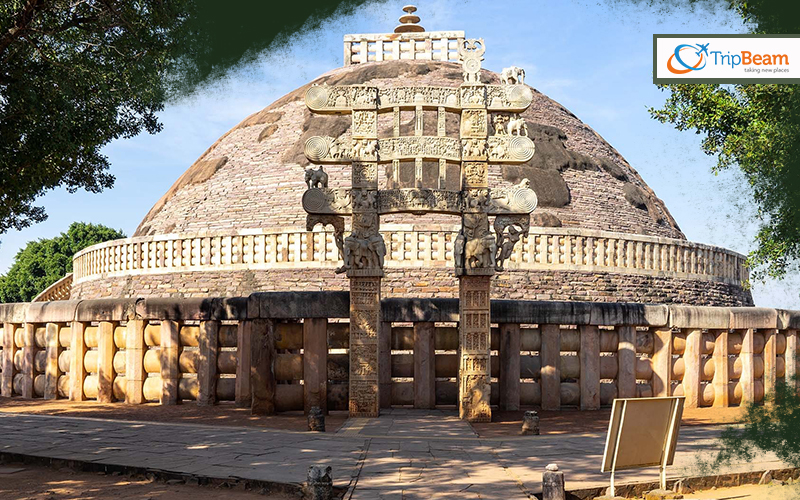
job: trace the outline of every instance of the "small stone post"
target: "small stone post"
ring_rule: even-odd
[[[200,357],[198,373],[197,377],[199,384],[197,404],[201,406],[213,406],[216,402],[216,388],[218,375],[217,368],[217,361],[219,350],[219,340],[218,342],[220,321],[200,321],[199,352]]]
[[[46,359],[45,384],[44,399],[57,399],[58,395],[58,379],[61,374],[58,365],[58,359],[61,352],[61,347],[59,339],[59,325],[55,323],[47,323],[46,328]]]
[[[13,394],[13,378],[15,370],[14,363],[14,357],[17,350],[14,337],[15,329],[15,325],[11,323],[3,323],[3,336],[2,341],[3,345],[2,356],[2,384],[0,393],[4,397],[11,397]]]
[[[538,412],[534,411],[526,411],[523,418],[522,429],[519,435],[540,435]]]
[[[319,406],[314,406],[309,409],[308,414],[308,427],[309,431],[316,432],[325,432],[325,418],[323,410]]]
[[[330,466],[318,465],[313,465],[309,467],[307,475],[307,482],[305,488],[305,498],[312,500],[329,500],[333,498],[332,470]]]
[[[566,498],[564,476],[563,472],[560,472],[557,465],[553,463],[546,466],[545,472],[543,473],[542,484],[542,500],[565,500]]]

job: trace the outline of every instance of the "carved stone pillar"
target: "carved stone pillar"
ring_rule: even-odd
[[[380,409],[379,384],[379,333],[381,329],[381,284],[383,261],[386,252],[383,238],[380,234],[377,200],[377,156],[375,152],[377,141],[377,102],[376,89],[363,89],[363,98],[359,99],[357,94],[352,116],[353,145],[352,154],[352,233],[344,240],[344,263],[350,283],[350,342],[349,413],[351,417],[378,417]]]
[[[480,276],[460,275],[459,280],[459,356],[460,360],[459,371],[459,417],[474,422],[491,422],[490,395],[491,388],[490,369],[490,315],[489,302],[490,276]]]

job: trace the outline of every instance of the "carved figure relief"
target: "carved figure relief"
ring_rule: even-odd
[[[500,75],[501,82],[506,85],[511,84],[524,84],[525,73],[524,69],[514,66],[503,69]]]
[[[504,262],[512,255],[514,247],[521,237],[528,233],[530,226],[530,219],[529,215],[498,215],[495,219],[494,226],[497,242],[498,254],[496,260],[496,271],[504,271]]]
[[[377,196],[375,190],[359,189],[355,189],[351,191],[352,205],[354,211],[362,211],[373,210],[377,208]]]
[[[377,103],[377,90],[375,87],[357,86],[353,86],[353,102],[356,106],[363,107],[376,107]]]
[[[351,158],[360,159],[376,159],[377,141],[368,139],[354,139],[353,144]]]
[[[508,116],[500,114],[495,114],[492,118],[492,122],[494,129],[494,135],[499,136],[506,135],[506,125],[508,122]]]
[[[485,137],[487,133],[487,115],[485,110],[464,110],[462,113],[461,128],[461,137]]]
[[[351,270],[383,269],[386,250],[385,243],[378,231],[378,224],[377,213],[371,213],[354,215],[352,222],[352,233],[344,239],[344,262],[342,267],[338,268],[335,272],[340,273]]]
[[[454,257],[458,267],[465,269],[484,269],[488,268],[495,269],[497,247],[495,238],[491,234],[488,227],[488,220],[485,214],[480,213],[476,214],[465,213],[462,218],[462,228],[457,237],[454,247]]]
[[[320,165],[316,171],[312,168],[306,169],[305,174],[305,181],[309,189],[322,187],[327,189],[328,185],[328,177],[327,173],[325,173],[322,165]]]
[[[373,137],[377,135],[377,113],[374,111],[353,111],[352,119],[353,125],[353,136],[364,136]]]
[[[464,157],[480,158],[486,156],[486,141],[479,139],[468,139],[466,140],[462,140],[463,148],[462,152]]]
[[[480,162],[463,162],[464,178],[466,187],[486,187],[487,181],[487,167],[486,163]]]
[[[506,126],[506,131],[508,135],[528,136],[528,132],[526,123],[524,119],[518,115],[513,119],[509,119]]]

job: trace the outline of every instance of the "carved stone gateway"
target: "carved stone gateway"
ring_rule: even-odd
[[[534,154],[534,144],[527,136],[524,120],[512,114],[523,112],[532,102],[532,90],[520,83],[524,73],[520,68],[501,85],[486,85],[480,82],[481,62],[486,48],[482,39],[460,40],[458,48],[465,81],[457,88],[429,87],[402,87],[386,89],[361,85],[313,86],[305,94],[306,105],[313,112],[352,115],[351,137],[310,137],[305,144],[305,155],[314,163],[351,163],[351,187],[330,187],[323,166],[308,168],[305,179],[308,186],[302,201],[309,231],[317,224],[333,226],[343,265],[336,272],[346,272],[350,280],[350,366],[349,409],[352,417],[371,417],[379,415],[378,340],[381,319],[380,298],[386,245],[379,231],[381,213],[441,213],[461,216],[462,227],[454,243],[455,274],[459,277],[460,310],[458,403],[460,417],[471,421],[490,421],[490,287],[491,277],[513,253],[514,246],[529,229],[529,216],[538,202],[527,178],[512,187],[491,190],[488,184],[488,163],[526,163]],[[397,176],[401,160],[414,162],[415,172],[414,187],[398,187]],[[413,110],[416,115],[414,136],[401,137],[398,126],[401,110]],[[379,112],[393,112],[394,137],[377,138],[377,125]],[[460,191],[446,190],[447,161],[460,163]],[[437,136],[424,136],[422,123],[424,110],[437,110]],[[445,112],[460,112],[459,138],[446,137]],[[391,164],[389,189],[379,190],[377,176],[379,164]],[[435,160],[436,176],[423,175],[424,160]],[[351,216],[351,234],[345,237],[343,216]],[[423,186],[423,179],[438,179],[435,186]],[[490,230],[490,214],[494,216],[495,235]],[[495,135],[489,136],[489,123],[494,124]]]

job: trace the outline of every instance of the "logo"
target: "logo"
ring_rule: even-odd
[[[676,47],[673,54],[669,58],[667,62],[667,67],[670,72],[674,74],[684,74],[703,69],[706,65],[708,56],[707,46],[711,43],[701,44],[695,45],[681,44]],[[677,63],[678,68],[673,62]],[[686,60],[690,61],[687,64]]]

